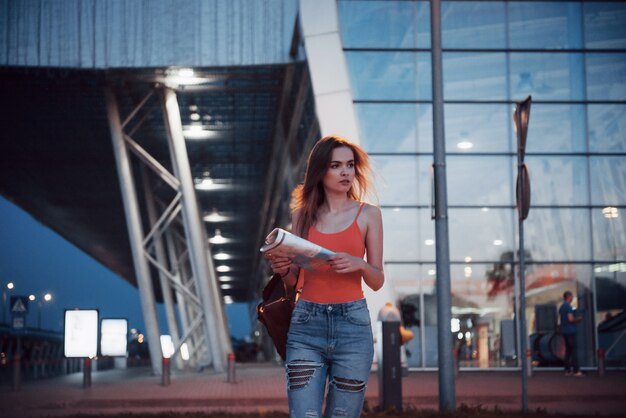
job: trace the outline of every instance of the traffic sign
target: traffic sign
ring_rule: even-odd
[[[28,306],[29,302],[28,297],[24,296],[11,296],[10,302],[11,312],[13,316],[25,316],[28,312]]]

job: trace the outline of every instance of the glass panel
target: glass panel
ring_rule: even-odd
[[[515,366],[515,338],[513,333],[507,334],[507,325],[513,325],[514,312],[512,292],[512,274],[507,275],[511,282],[511,290],[490,294],[492,278],[496,272],[502,272],[501,262],[491,265],[469,263],[451,265],[452,307],[452,329],[461,367],[477,367],[482,368],[504,366]],[[502,330],[507,341],[502,344]],[[508,266],[509,272],[513,270]]]
[[[525,49],[537,48],[554,49],[582,49],[581,3],[573,3],[561,2],[557,3],[529,2],[508,2],[509,32],[510,47]]]
[[[591,244],[589,210],[585,209],[546,209],[532,208],[525,224],[525,246],[528,256],[528,261],[580,261],[591,260]]]
[[[594,259],[611,261],[626,260],[626,208],[607,207],[605,208],[593,208],[592,211],[594,254]]]
[[[482,153],[489,152],[511,152],[509,137],[509,121],[511,117],[510,107],[506,105],[458,104],[447,104],[444,111],[445,119],[446,149],[450,152],[478,152]]]
[[[430,53],[400,52],[346,52],[345,55],[347,60],[354,100],[380,99],[391,100],[431,100],[431,62]]]
[[[553,156],[545,157],[529,156],[526,160],[529,169],[531,184],[531,205],[585,205],[589,204],[587,162],[585,157],[559,157]]]
[[[491,156],[487,157],[481,156],[447,156],[447,163],[448,200],[450,205],[513,205],[513,199],[511,166],[512,162],[511,157]]]
[[[626,48],[626,16],[626,4],[622,3],[585,2],[584,5],[585,44],[586,48],[613,49],[622,49]]]
[[[626,105],[593,105],[589,104],[587,109],[589,132],[589,146],[591,152],[626,152],[626,120]]]
[[[591,185],[592,200],[594,204],[621,205],[626,204],[626,158],[622,157],[590,157]]]
[[[429,210],[408,208],[388,208],[386,207],[382,209],[384,228],[384,257],[386,261],[435,261],[434,230],[434,223],[430,218],[430,214]]]
[[[359,120],[361,136],[361,144],[367,152],[391,152],[395,153],[408,152],[432,152],[433,141],[432,120],[432,106],[428,104],[380,104],[358,103],[355,106]]]
[[[626,96],[626,54],[622,53],[609,54],[591,53],[587,53],[586,58],[587,94],[588,100],[606,100],[623,101]]]
[[[401,155],[397,156],[370,156],[374,170],[376,181],[376,189],[382,205],[407,205],[428,204],[430,201],[431,190],[430,169],[432,162],[432,157],[424,157],[404,156]]]
[[[382,210],[384,230],[384,257],[386,261],[417,261],[419,258],[420,245],[419,244],[420,234],[418,214],[418,209],[404,209],[396,210],[384,208]]]
[[[534,100],[583,100],[584,72],[582,54],[574,53],[510,53],[511,73],[510,71],[511,87],[511,99],[516,100],[521,100],[531,94]]]
[[[563,292],[568,291],[573,293],[574,299],[572,305],[576,311],[575,316],[582,318],[582,322],[577,324],[576,341],[579,366],[586,367],[594,365],[595,353],[593,345],[594,336],[593,323],[593,292],[591,286],[591,266],[584,264],[536,264],[528,266],[526,274],[526,301],[527,305],[526,316],[528,327],[530,346],[533,351],[533,361],[537,363],[539,367],[562,367],[565,348],[562,336],[556,332],[559,320],[558,310],[563,302]]]
[[[344,48],[356,48],[360,47],[373,48],[430,48],[430,17],[429,12],[430,6],[428,2],[386,1],[351,1],[347,2],[339,1],[338,6],[342,39]]]
[[[504,53],[464,53],[443,53],[444,96],[446,100],[507,100],[506,76],[506,58]]]
[[[434,265],[420,265],[416,264],[406,265],[397,265],[389,264],[384,267],[387,275],[391,276],[394,283],[403,283],[407,285],[395,287],[402,315],[403,326],[413,332],[414,338],[405,345],[408,367],[437,367],[437,334],[435,280],[435,274]]]
[[[596,293],[596,320],[598,336],[598,347],[605,349],[605,363],[607,367],[626,367],[626,338],[624,338],[624,326],[626,319],[626,264],[622,263],[621,265],[595,265],[594,270]]]
[[[572,152],[586,152],[585,135],[585,110],[584,105],[551,105],[532,103],[526,149],[528,153],[551,152],[565,153]],[[516,144],[515,132],[513,129],[514,139],[514,144]]]
[[[485,208],[481,209],[449,209],[450,257],[452,261],[464,261],[468,258],[477,261],[499,260],[507,253],[517,248],[517,242],[515,242],[512,228],[514,211],[510,209],[494,209]]]
[[[441,8],[442,24],[442,48],[505,48],[505,10],[503,2],[443,2]]]

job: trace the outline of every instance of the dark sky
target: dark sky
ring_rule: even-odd
[[[0,196],[0,284],[4,290],[7,282],[13,282],[15,286],[14,290],[8,291],[8,295],[24,295],[35,294],[39,301],[46,292],[50,292],[53,296],[52,302],[41,302],[41,328],[63,331],[63,310],[70,308],[95,308],[99,310],[101,318],[128,318],[130,328],[144,329],[138,290],[92,258],[4,198]],[[250,333],[250,324],[246,304],[233,304],[226,307],[232,334],[236,337],[240,338]],[[38,302],[30,302],[27,326],[38,327]],[[159,304],[158,309],[161,327],[166,327],[163,305]],[[8,322],[9,315],[8,308],[5,315]],[[161,333],[165,333],[166,329],[161,329]]]

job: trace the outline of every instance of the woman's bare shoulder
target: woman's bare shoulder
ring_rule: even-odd
[[[364,206],[362,210],[362,213],[366,219],[366,220],[371,221],[369,220],[374,220],[378,221],[378,220],[382,219],[382,215],[381,210],[378,206],[367,203],[364,203]]]

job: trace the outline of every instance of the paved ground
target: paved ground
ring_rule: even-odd
[[[237,365],[237,384],[226,383],[226,374],[200,373],[187,372],[173,375],[169,386],[161,386],[159,376],[152,376],[149,369],[145,368],[94,372],[92,388],[82,389],[82,373],[51,379],[24,383],[21,392],[14,392],[7,386],[0,387],[0,417],[59,416],[81,413],[108,415],[125,412],[205,411],[258,412],[286,409],[283,369],[280,365]],[[539,409],[566,414],[593,414],[626,416],[626,372],[610,372],[602,377],[592,374],[580,378],[568,377],[556,372],[541,372],[529,379],[529,410]],[[518,372],[485,372],[469,371],[460,373],[456,381],[457,404],[480,405],[490,408],[496,406],[505,410],[521,410],[521,379]],[[403,379],[403,394],[404,404],[426,409],[438,409],[438,378],[436,372],[413,372]],[[369,406],[378,405],[378,388],[377,375],[373,373],[365,395]]]

